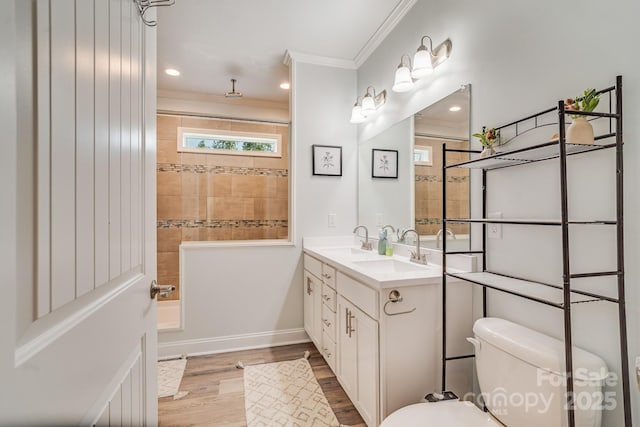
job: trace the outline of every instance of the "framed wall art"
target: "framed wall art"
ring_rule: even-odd
[[[398,150],[372,149],[372,178],[398,178]]]
[[[342,146],[312,145],[312,159],[313,175],[326,176],[342,176]]]

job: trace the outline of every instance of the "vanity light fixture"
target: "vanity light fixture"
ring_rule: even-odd
[[[431,74],[436,67],[449,58],[452,47],[452,43],[450,39],[447,39],[443,42],[434,48],[433,47],[432,39],[428,36],[422,36],[420,45],[413,58],[413,67],[411,73],[411,77],[416,80]],[[425,44],[425,39],[429,39],[429,48]]]
[[[170,68],[165,69],[165,71],[167,75],[175,77],[180,75],[180,71],[176,69]]]
[[[457,112],[461,110],[461,106],[457,105],[454,105],[449,108],[450,113],[451,112]]]
[[[357,100],[352,109],[351,120],[350,118],[350,123],[354,124],[358,124],[363,122],[367,119],[366,118],[362,113],[361,99],[360,95],[357,99]]]
[[[423,36],[421,39],[421,43],[416,52],[414,56],[413,64],[413,68],[411,73],[411,77],[415,79],[419,79],[425,77],[433,72],[433,67],[432,58],[433,52],[432,39],[428,36]],[[425,38],[429,40],[429,49],[427,49],[424,43]]]
[[[279,86],[281,89],[286,90],[290,89],[290,83],[286,82],[284,82],[279,85]]]
[[[362,101],[361,108],[361,114],[367,117],[375,113],[386,101],[386,90],[384,90],[378,94],[375,93],[375,89],[373,86],[369,86],[364,97]]]
[[[391,89],[395,92],[407,92],[414,88],[414,81],[422,78],[432,73],[435,67],[442,63],[450,56],[452,45],[451,40],[447,39],[434,49],[431,37],[425,35],[421,39],[420,45],[417,50],[413,58],[413,65],[410,58],[407,54],[402,54],[400,63],[396,70],[393,88]],[[425,44],[425,39],[429,39],[428,48]],[[406,56],[408,65],[404,62]]]
[[[406,92],[414,88],[414,83],[412,79],[412,74],[410,70],[411,66],[411,58],[406,54],[401,55],[401,61],[396,71],[395,76],[394,85],[392,86],[392,90],[399,93]],[[409,64],[407,66],[404,62],[405,56]]]
[[[357,124],[364,122],[369,117],[375,113],[386,101],[386,90],[384,90],[377,95],[373,86],[369,86],[364,97],[358,96],[357,100],[352,109],[350,123]]]

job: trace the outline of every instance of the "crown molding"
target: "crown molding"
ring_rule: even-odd
[[[362,65],[392,31],[415,4],[418,0],[401,0],[398,4],[376,31],[358,53],[354,59],[355,66],[358,68]]]
[[[284,54],[283,63],[289,67],[292,61],[324,66],[354,70],[357,70],[356,63],[352,60],[340,59],[310,54],[288,50]]]

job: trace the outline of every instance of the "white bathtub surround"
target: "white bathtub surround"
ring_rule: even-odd
[[[409,262],[408,256],[413,246],[394,244],[394,256],[378,255],[376,251],[361,251],[359,237],[343,236],[336,238],[304,238],[304,309],[305,329],[336,374],[337,378],[369,427],[377,426],[385,417],[398,408],[418,402],[428,393],[440,390],[441,320],[441,271],[439,251],[425,249],[430,262],[427,266]],[[448,354],[457,355],[469,354],[472,350],[463,338],[471,335],[472,319],[472,289],[468,283],[449,282],[448,298],[454,308],[450,318]],[[448,386],[461,396],[471,390],[472,361],[465,360],[450,366]],[[449,269],[459,271],[471,271],[475,265],[475,257],[456,257],[455,265]]]

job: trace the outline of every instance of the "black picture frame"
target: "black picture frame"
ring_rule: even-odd
[[[342,176],[342,146],[318,145],[313,144],[312,147],[312,174],[318,176]]]
[[[398,179],[398,150],[378,149],[373,148],[372,151],[372,167],[371,174],[372,178],[379,178]]]

